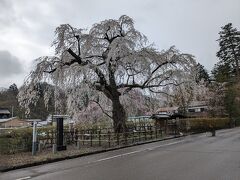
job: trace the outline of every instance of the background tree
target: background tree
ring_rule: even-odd
[[[126,112],[120,101],[120,96],[134,89],[144,90],[149,92],[160,92],[162,87],[176,85],[175,78],[181,76],[190,76],[189,69],[192,69],[192,56],[187,54],[182,54],[172,46],[169,50],[159,52],[151,45],[147,44],[147,38],[141,33],[135,29],[133,21],[130,17],[124,15],[117,20],[112,19],[106,20],[96,24],[88,31],[72,27],[68,24],[63,24],[56,28],[56,38],[53,43],[56,53],[54,57],[42,57],[38,59],[38,63],[34,71],[31,72],[19,96],[20,103],[24,106],[38,100],[36,84],[42,81],[48,81],[55,85],[55,95],[60,90],[64,91],[68,100],[68,109],[72,114],[76,114],[85,106],[93,100],[99,102],[103,96],[111,102],[111,112],[109,115],[113,120],[114,128],[116,132],[120,132],[125,131]],[[54,103],[58,103],[59,98],[56,98]]]
[[[25,109],[20,106],[18,101],[18,97],[17,97],[19,92],[18,88],[16,84],[13,84],[9,86],[9,88],[4,91],[0,92],[0,107],[9,109],[9,111],[12,111],[13,109],[13,116],[17,116],[20,118],[26,118],[25,113]],[[44,83],[40,83],[38,86],[39,90],[38,91],[39,99],[35,107],[32,103],[29,107],[31,110],[27,117],[27,118],[31,118],[46,119],[46,118],[49,114],[54,112],[54,99],[50,97],[49,102],[47,107],[45,106],[44,101],[44,91],[46,91],[47,88],[54,88],[48,84]],[[20,90],[21,92],[21,87]]]
[[[227,86],[224,100],[225,106],[226,111],[228,112],[229,116],[232,121],[230,122],[232,123],[231,126],[234,126],[236,123],[237,121],[239,124],[240,118],[240,83],[238,82],[233,84],[229,83],[225,86]]]
[[[239,102],[240,95],[239,92],[239,81],[240,75],[239,69],[240,47],[240,32],[235,28],[233,28],[231,23],[229,23],[222,27],[219,33],[220,37],[218,40],[220,49],[217,53],[217,57],[221,60],[213,68],[212,72],[215,82],[212,83],[210,90],[211,94],[210,103],[211,111],[213,115],[219,115],[223,116],[228,115],[231,120],[232,126],[238,117],[239,118],[240,113]]]
[[[4,91],[0,92],[0,107],[9,109],[10,113],[13,109],[13,116],[17,116],[22,117],[24,114],[24,112],[20,110],[20,109],[17,98],[18,90],[18,89],[16,85],[17,84],[13,84],[11,85],[10,85],[8,89]]]
[[[217,63],[214,67],[211,73],[212,73],[213,77],[213,79],[217,82],[228,82],[232,80],[234,76],[233,75],[232,69],[230,65],[228,64],[224,64]]]
[[[232,27],[232,23],[228,23],[228,24],[222,27],[221,29],[222,29],[219,33],[220,37],[217,41],[219,42],[219,46],[220,48],[218,52],[217,51],[217,56],[220,60],[219,63],[219,67],[220,65],[229,66],[232,70],[233,73],[234,71],[235,76],[239,78],[240,76],[239,66],[240,50],[240,33],[237,29]]]
[[[226,93],[225,94],[226,88],[226,83],[212,82],[209,87],[209,92],[207,97],[208,99],[208,111],[210,116],[213,117],[223,117],[227,116],[227,112],[225,107],[225,103],[224,101]]]
[[[206,83],[210,83],[210,77],[207,71],[204,66],[199,63],[198,62],[196,69],[197,73],[196,74],[196,82],[198,83],[202,81],[202,80],[206,82]]]

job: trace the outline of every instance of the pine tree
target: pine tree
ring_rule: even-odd
[[[225,84],[224,94],[224,98],[222,99],[224,103],[224,107],[231,120],[231,127],[235,123],[236,123],[240,113],[239,104],[240,95],[239,92],[239,86],[240,72],[239,68],[240,54],[240,31],[239,31],[235,28],[233,28],[231,23],[229,23],[221,28],[221,31],[219,32],[220,38],[217,40],[219,43],[220,48],[216,55],[220,60],[215,66],[212,72],[216,81],[222,83],[222,85]],[[223,82],[227,82],[228,83],[223,83]]]
[[[232,69],[229,64],[222,64],[216,63],[212,71],[211,70],[211,74],[212,74],[215,81],[218,82],[222,83],[225,82],[230,82],[233,78],[233,74]]]
[[[232,27],[232,23],[228,23],[228,24],[220,28],[223,29],[219,32],[220,38],[217,40],[219,43],[220,48],[216,55],[220,60],[218,64],[220,65],[218,66],[230,66],[232,70],[234,76],[239,78],[240,76],[239,66],[240,50],[240,33],[237,29]]]
[[[209,83],[210,82],[210,78],[208,73],[204,66],[199,63],[197,65],[197,74],[196,81],[198,84],[201,80],[205,80],[203,81]]]

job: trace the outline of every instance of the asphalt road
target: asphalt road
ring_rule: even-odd
[[[199,134],[177,139],[143,145],[94,155],[49,164],[40,166],[12,171],[0,174],[0,180],[21,180],[25,179],[44,180],[136,180],[209,180],[240,180],[240,128],[239,128],[217,131],[216,137],[211,137],[210,134]]]

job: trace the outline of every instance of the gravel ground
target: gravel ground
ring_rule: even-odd
[[[34,156],[33,157],[31,152],[20,152],[13,154],[0,154],[0,171],[2,171],[6,169],[17,167],[31,164],[44,162],[48,161],[50,162],[57,159],[62,159],[75,156],[82,155],[88,153],[104,150],[109,149],[107,145],[101,146],[102,147],[96,146],[90,147],[82,146],[79,151],[75,145],[68,145],[66,151],[59,151],[54,154],[53,153],[51,148],[45,149],[43,151],[39,152]],[[152,142],[152,140],[147,140],[149,141],[142,141],[139,143],[148,142]],[[110,148],[116,148],[119,146],[114,146]]]
[[[32,156],[31,152],[24,152],[13,154],[8,155],[2,154],[0,154],[0,170],[13,167],[20,166],[28,164],[36,163],[40,162],[45,161],[72,156],[79,155],[87,153],[96,151],[104,149],[101,147],[90,147],[92,148],[83,147],[79,150],[75,147],[77,146],[68,146],[66,151],[62,151],[56,152],[54,155],[51,150],[52,149],[48,149],[41,152],[39,152],[34,156]]]

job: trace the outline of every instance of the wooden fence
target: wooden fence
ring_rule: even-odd
[[[69,145],[74,145],[84,147],[99,147],[108,148],[118,146],[122,146],[146,141],[150,141],[150,140],[163,138],[165,136],[170,134],[175,136],[178,132],[176,128],[174,131],[172,129],[168,131],[159,127],[150,125],[144,126],[135,127],[127,132],[121,133],[114,133],[113,129],[109,128],[103,129],[75,129],[64,131],[64,144]],[[50,131],[43,134],[38,135],[38,141],[41,145],[43,149],[52,147],[52,145],[56,143],[56,131]]]

